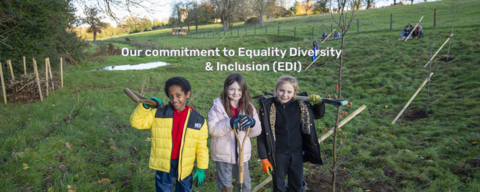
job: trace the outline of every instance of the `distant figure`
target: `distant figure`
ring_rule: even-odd
[[[341,34],[338,32],[334,33],[334,36],[333,36],[332,40],[339,39],[341,38]]]
[[[403,40],[409,36],[410,32],[410,26],[408,25],[407,24],[403,30],[402,28],[401,34],[398,40]],[[411,36],[410,38],[412,38]]]
[[[413,33],[412,32],[412,36],[415,38],[418,38],[422,36],[423,36],[423,34],[421,30],[424,29],[420,26],[417,26]]]
[[[324,41],[327,37],[327,32],[324,32],[322,35],[322,41]]]
[[[311,50],[315,51],[314,52],[314,54],[311,58],[313,62],[314,61],[316,60],[317,56],[316,51],[320,49],[319,48],[318,41],[316,40],[314,40],[313,43]],[[316,62],[314,62],[313,65],[314,66],[316,66]]]

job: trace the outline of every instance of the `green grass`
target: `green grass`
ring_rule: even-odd
[[[479,75],[480,25],[475,16],[480,1],[463,1],[458,9],[450,53],[454,60],[446,63],[436,60],[433,64],[439,66],[430,85],[430,100],[429,109],[434,113],[428,118],[411,121],[402,118],[393,126],[391,122],[427,76],[428,70],[422,67],[429,59],[429,46],[427,38],[410,40],[405,43],[396,39],[402,26],[409,22],[414,25],[418,19],[418,6],[425,17],[422,22],[423,32],[430,40],[433,34],[433,9],[437,9],[437,28],[434,52],[450,34],[452,1],[443,1],[357,12],[357,17],[368,30],[356,36],[356,26],[350,30],[345,45],[342,98],[353,102],[353,106],[341,110],[351,113],[363,104],[368,105],[366,109],[341,129],[348,136],[341,141],[345,144],[339,152],[348,177],[341,185],[343,191],[362,191],[370,186],[391,183],[395,191],[479,191],[480,171],[469,161],[480,158],[479,104]],[[66,191],[68,185],[78,191],[154,191],[154,171],[148,168],[150,145],[146,138],[150,137],[150,131],[136,130],[129,125],[129,116],[136,105],[122,92],[125,87],[136,91],[144,85],[146,97],[155,96],[167,102],[163,89],[165,80],[174,76],[184,76],[191,82],[193,98],[188,103],[206,117],[214,99],[220,95],[224,79],[232,72],[219,71],[205,72],[205,62],[238,63],[272,63],[276,61],[300,61],[304,66],[310,63],[309,57],[288,57],[283,59],[271,57],[258,57],[251,59],[247,57],[136,57],[108,56],[106,62],[88,62],[80,66],[68,66],[64,78],[65,87],[57,90],[42,102],[23,104],[2,104],[0,108],[1,168],[0,191],[18,191],[34,185],[34,191]],[[127,37],[139,42],[148,42],[157,44],[161,47],[168,42],[169,49],[183,47],[204,49],[245,47],[250,49],[299,47],[305,49],[311,46],[311,26],[322,26],[317,22],[308,20],[325,19],[325,26],[330,26],[329,14],[281,19],[267,22],[267,26],[282,22],[285,30],[297,26],[297,37],[293,38],[286,34],[277,36],[275,30],[268,34],[253,35],[253,29],[249,29],[248,35],[236,42],[237,37],[228,36],[220,43],[220,37],[210,38],[141,36],[142,32],[113,40],[122,40]],[[301,90],[322,95],[336,95],[338,66],[331,59],[325,57],[319,62],[321,66],[303,72],[239,72],[246,77],[250,92],[254,95],[273,90],[276,80],[282,75],[292,75],[298,78]],[[90,71],[103,66],[144,63],[158,60],[169,62],[170,66],[138,71]],[[253,147],[250,168],[253,188],[268,176],[262,173],[256,150],[256,139],[252,139]],[[321,136],[324,127],[332,128],[336,110],[333,106],[327,106],[325,118],[314,121]],[[210,166],[207,172],[207,183],[193,191],[216,191],[214,162],[210,160]],[[425,107],[426,93],[425,87],[414,100],[404,115]],[[340,41],[328,41],[320,46],[340,49]],[[394,31],[389,30],[389,14],[394,13]],[[321,144],[326,148],[332,149],[332,138]],[[388,176],[383,173],[384,168],[394,169],[394,175]],[[98,184],[101,178],[109,178],[112,183]],[[90,56],[98,44],[92,44],[86,57]],[[436,57],[441,58],[446,56],[446,47]],[[312,172],[313,167],[306,165],[305,174]],[[65,146],[67,142],[73,145],[72,151]],[[397,173],[405,173],[403,178],[396,178]],[[133,47],[126,44],[115,44],[121,47]],[[65,166],[66,172],[57,168],[61,165]],[[459,166],[461,162],[467,163],[463,169]],[[72,120],[66,121],[71,112]],[[326,171],[322,167],[317,173]],[[380,155],[372,156],[376,152]]]

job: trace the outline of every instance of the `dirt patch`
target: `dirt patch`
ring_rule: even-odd
[[[424,109],[413,109],[409,111],[411,112],[405,114],[404,119],[411,121],[418,120],[418,119],[427,118],[433,114],[433,111],[429,110],[428,115]]]
[[[305,191],[308,192],[331,192],[332,178],[331,174],[321,173],[317,173],[313,174],[308,174],[304,176],[304,180],[306,181],[308,190]],[[343,189],[344,192],[345,187],[341,184],[344,183],[348,177],[349,173],[343,170],[339,170],[338,172],[337,170],[337,175],[335,183],[336,188],[339,189]]]
[[[447,57],[444,57],[438,60],[446,62],[448,62],[454,59],[453,57],[449,57],[447,60]]]

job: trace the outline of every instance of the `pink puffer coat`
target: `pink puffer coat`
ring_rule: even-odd
[[[230,127],[230,119],[227,114],[222,104],[221,98],[216,98],[208,116],[208,122],[209,132],[212,136],[211,143],[211,159],[215,161],[224,162],[228,163],[235,164],[235,151],[239,152],[237,147],[235,150],[235,142],[237,142],[233,131]],[[261,134],[261,124],[256,110],[254,110],[254,114],[252,118],[254,118],[255,122],[255,126],[250,128],[249,137],[255,137]],[[248,138],[245,143],[244,150],[244,162],[246,162],[250,159],[251,155],[251,145],[250,138]],[[239,137],[242,142],[243,141],[246,131],[239,131]],[[244,114],[242,111],[240,114]]]

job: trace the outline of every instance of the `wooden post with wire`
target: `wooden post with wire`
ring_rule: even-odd
[[[43,102],[43,97],[41,89],[41,85],[40,83],[38,71],[37,66],[36,60],[34,59],[33,58],[34,71],[36,76],[36,80],[39,93],[41,101]]]
[[[1,61],[0,63],[0,76],[2,87],[2,91],[5,105],[6,103],[7,105],[7,99],[5,87],[3,73],[3,71]]]
[[[7,60],[7,64],[8,64],[10,69],[12,80],[13,82],[15,79],[13,69],[11,64],[11,60]]]
[[[430,77],[434,74],[432,73],[434,72],[430,73],[429,77],[427,77],[420,87],[417,90],[407,103],[397,116],[392,122],[392,124],[396,124],[395,123],[412,101],[420,91],[430,79]]]

